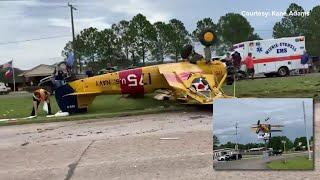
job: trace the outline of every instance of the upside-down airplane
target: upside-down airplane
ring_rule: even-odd
[[[85,78],[69,82],[64,85],[55,88],[55,96],[60,109],[64,112],[74,113],[81,112],[86,112],[88,107],[98,95],[111,94],[142,94],[156,92],[160,94],[157,99],[164,99],[168,97],[188,103],[211,104],[217,98],[226,98],[231,96],[225,95],[221,88],[224,82],[231,85],[233,81],[233,75],[226,73],[230,68],[220,61],[211,59],[210,48],[216,40],[214,32],[210,30],[206,30],[201,33],[200,37],[200,41],[205,47],[205,58],[200,55],[195,53],[191,46],[186,47],[181,55],[183,59],[182,62],[163,64],[119,71]]]
[[[251,128],[256,134],[263,133],[266,138],[269,139],[271,138],[271,133],[274,132],[281,132],[283,131],[279,128],[285,127],[282,125],[278,125],[267,123],[260,123],[260,120],[258,120],[256,125],[253,125]],[[269,117],[265,119],[265,122],[271,119]],[[278,129],[275,129],[276,128]]]

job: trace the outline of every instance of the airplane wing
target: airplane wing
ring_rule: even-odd
[[[257,134],[260,132],[260,128],[256,127],[251,127],[251,130]]]
[[[175,64],[165,64],[158,66],[159,71],[164,77],[169,85],[176,93],[180,95],[179,99],[183,99],[188,103],[192,103],[192,99],[193,100],[197,101],[202,104],[212,104],[213,98],[220,98],[227,97],[221,91],[216,88],[216,83],[212,74],[206,74],[196,65],[188,63],[179,63]]]
[[[284,125],[271,125],[271,127],[284,127]]]
[[[282,132],[282,130],[272,130],[269,132]]]
[[[180,89],[185,89],[188,87],[185,87],[184,82],[185,81],[189,79],[191,74],[196,73],[201,73],[202,71],[198,66],[188,63],[178,63],[180,64],[175,64],[174,66],[171,64],[164,64],[158,67],[159,69],[160,74],[162,74],[165,78],[170,86]]]
[[[64,97],[65,96],[80,95],[98,95],[102,93],[103,92],[97,91],[93,91],[95,92],[80,92],[70,93],[63,96]]]

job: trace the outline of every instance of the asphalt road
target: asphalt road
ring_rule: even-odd
[[[210,160],[212,152],[212,133],[211,129],[212,115],[210,111],[185,112],[122,117],[99,120],[93,120],[66,122],[0,127],[0,179],[115,179],[197,179],[197,177],[208,178],[212,172],[212,164]]]
[[[287,157],[292,157],[304,155],[307,155],[306,151],[301,153],[287,154],[280,156],[271,156],[268,158],[263,158],[262,156],[257,158],[257,157],[252,158],[248,157],[248,158],[235,161],[214,161],[213,165],[215,170],[225,170],[229,169],[236,170],[263,170],[268,169],[266,165],[267,162],[275,160],[283,159]]]
[[[250,179],[260,177],[264,179],[313,180],[320,176],[319,146],[320,138],[315,137],[316,148],[315,171],[298,171],[294,172],[282,171],[277,171],[273,173],[269,171],[214,171],[212,165],[212,115],[210,111],[203,111],[199,112],[181,112],[112,118],[99,120],[73,121],[0,127],[0,180],[16,179],[44,179],[48,180],[53,179],[61,180],[78,179],[163,179],[191,179],[235,180]],[[316,117],[315,128],[316,137],[320,130],[320,119]],[[316,116],[320,118],[320,105],[316,103]]]

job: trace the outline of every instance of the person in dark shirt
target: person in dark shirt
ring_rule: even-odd
[[[308,71],[308,64],[307,64],[309,60],[309,57],[306,51],[304,51],[303,55],[301,57],[301,63],[303,67],[303,69],[302,69],[304,76]]]
[[[236,79],[239,79],[238,74],[239,76],[238,72],[239,73],[241,65],[241,56],[239,52],[235,51],[231,56],[232,58],[232,62],[234,70],[235,75],[234,73]]]
[[[240,69],[241,65],[241,56],[239,52],[235,51],[232,55],[233,64],[235,69],[238,70]]]
[[[55,86],[55,88],[57,88],[65,84],[64,77],[65,79],[65,74],[61,68],[55,68],[54,72],[53,73],[54,78],[53,82]]]

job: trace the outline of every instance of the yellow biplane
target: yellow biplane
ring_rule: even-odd
[[[260,134],[262,138],[264,138],[266,140],[271,139],[271,133],[274,132],[282,132],[283,125],[279,125],[267,123],[260,123],[260,120],[258,120],[256,125],[251,126],[251,130],[255,132],[256,134]],[[271,119],[269,117],[265,119],[265,122]]]
[[[228,67],[222,62],[218,60],[211,60],[210,46],[214,44],[216,37],[212,30],[206,30],[201,33],[200,38],[201,43],[205,46],[205,51],[206,57],[196,54],[189,45],[182,54],[183,61],[176,63],[172,63],[156,65],[124,70],[85,78],[73,81],[55,88],[55,96],[60,109],[64,112],[74,113],[79,112],[85,112],[96,96],[108,94],[143,94],[157,92],[155,98],[160,100],[167,99],[173,99],[181,101],[185,103],[211,104],[217,98],[228,98],[221,89],[223,83],[227,81],[227,84],[232,84],[233,80],[233,75],[227,73]]]

